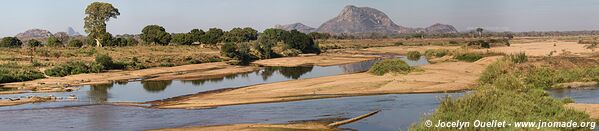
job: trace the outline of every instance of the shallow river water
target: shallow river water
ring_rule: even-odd
[[[432,112],[439,103],[439,98],[447,95],[442,93],[424,94],[406,94],[367,96],[323,99],[289,102],[226,106],[213,109],[197,110],[167,109],[151,109],[139,107],[106,105],[105,102],[140,102],[164,99],[177,96],[218,89],[229,88],[299,79],[312,78],[367,71],[377,60],[372,60],[352,64],[323,67],[318,66],[308,67],[266,67],[258,71],[233,75],[217,79],[186,81],[177,80],[153,82],[135,81],[101,85],[85,86],[76,91],[64,93],[31,93],[11,95],[0,95],[4,98],[32,95],[52,95],[64,97],[70,94],[76,95],[79,99],[75,101],[67,101],[27,104],[16,106],[0,107],[0,127],[5,130],[139,130],[171,127],[244,123],[283,123],[301,120],[311,120],[327,118],[349,118],[382,108],[380,113],[360,121],[342,126],[341,128],[364,130],[405,130],[413,123],[417,121],[426,113]],[[425,58],[414,61],[407,60],[401,57],[413,66],[428,64]],[[463,93],[451,93],[450,95],[459,96]]]

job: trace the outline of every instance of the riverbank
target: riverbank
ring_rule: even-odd
[[[599,104],[591,104],[573,103],[569,103],[571,104],[566,104],[565,107],[573,109],[579,111],[587,113],[592,119],[594,119],[599,120]]]
[[[329,66],[347,64],[353,63],[370,60],[382,57],[378,55],[349,54],[334,54],[332,53],[330,54],[312,55],[296,57],[288,57],[284,58],[268,59],[256,61],[252,63],[257,65],[264,66],[280,66],[286,67],[309,66]]]
[[[254,71],[259,69],[258,67],[248,66],[237,66],[229,65],[223,62],[217,62],[213,63],[197,64],[170,67],[161,67],[130,71],[114,71],[103,73],[96,73],[72,75],[63,77],[53,77],[23,82],[3,83],[3,88],[15,89],[6,93],[22,93],[23,91],[42,92],[59,92],[72,91],[73,87],[85,85],[102,84],[111,83],[115,81],[140,79],[141,78],[147,78],[150,80],[184,79],[199,79],[217,76],[224,76],[229,74],[233,74]]]
[[[230,105],[261,103],[293,101],[312,99],[316,99],[342,97],[371,95],[392,94],[417,93],[452,92],[466,90],[477,84],[476,80],[486,66],[500,57],[497,56],[484,58],[474,63],[462,62],[448,62],[422,66],[423,72],[415,72],[405,75],[396,75],[390,74],[382,76],[377,76],[366,73],[359,73],[316,78],[281,82],[244,87],[205,92],[158,101],[149,102],[155,108],[186,108],[190,109],[199,108],[209,108]]]

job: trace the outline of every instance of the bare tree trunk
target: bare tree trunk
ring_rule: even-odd
[[[96,43],[96,47],[102,47],[102,45],[99,40],[100,39],[95,39]]]

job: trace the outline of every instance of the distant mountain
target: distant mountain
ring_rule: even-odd
[[[439,24],[441,23],[437,23],[435,24],[430,26],[424,29],[424,32],[433,34],[437,34],[454,33],[458,33],[458,30],[454,27],[451,25]]]
[[[80,33],[75,31],[72,27],[68,27],[67,32],[66,33],[70,36],[75,36],[82,35]]]
[[[297,30],[303,33],[308,33],[316,31],[316,28],[311,27],[303,24],[301,23],[292,23],[294,24],[282,25],[275,25],[275,28],[279,29],[288,30],[288,31],[293,30]]]
[[[53,34],[49,31],[41,29],[31,29],[21,33],[17,34],[16,37],[22,40],[37,39],[41,39],[46,38],[52,35]]]
[[[317,30],[319,32],[331,33],[335,34],[340,33],[383,33],[387,34],[398,33],[396,32],[403,28],[397,25],[384,13],[376,9],[367,7],[357,7],[352,5],[348,5],[343,9],[339,15],[332,19],[322,24]]]
[[[288,25],[277,25],[276,28],[287,29],[287,30],[294,29],[301,29],[305,32],[313,31],[320,32],[335,34],[339,34],[343,33],[348,34],[367,34],[374,33],[390,35],[391,34],[425,33],[430,34],[453,33],[459,33],[453,26],[438,23],[426,28],[412,28],[401,26],[396,24],[383,12],[373,8],[367,7],[357,7],[352,5],[348,5],[342,9],[339,15],[328,21],[324,23],[316,29],[312,30],[312,28],[299,23]]]

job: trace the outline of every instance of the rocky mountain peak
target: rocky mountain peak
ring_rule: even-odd
[[[307,33],[314,32],[315,30],[315,28],[305,25],[301,23],[292,23],[294,24],[282,25],[276,25],[275,28],[280,29],[286,30],[288,31],[293,30],[297,30],[303,33]]]
[[[50,31],[41,29],[31,29],[21,33],[17,34],[16,37],[22,40],[37,39],[42,38],[46,38],[52,35],[52,33]]]

